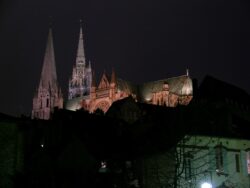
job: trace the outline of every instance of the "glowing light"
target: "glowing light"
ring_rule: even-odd
[[[99,172],[102,173],[106,173],[108,169],[107,167],[107,163],[104,161],[101,162],[101,167],[99,168]]]
[[[42,149],[44,146],[42,143],[41,145]]]
[[[106,168],[107,166],[105,161],[101,162],[101,168]]]
[[[205,182],[201,184],[201,188],[212,188],[212,185],[210,183],[206,182]]]

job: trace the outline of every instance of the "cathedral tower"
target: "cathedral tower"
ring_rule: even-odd
[[[32,118],[45,119],[50,119],[52,113],[55,107],[62,108],[63,108],[63,97],[57,81],[56,66],[54,53],[53,42],[52,31],[53,30],[49,29],[48,39],[45,53],[43,65],[39,86],[33,98]]]
[[[73,68],[72,74],[72,78],[69,81],[69,90],[68,99],[71,99],[88,95],[90,94],[90,90],[92,79],[92,73],[90,61],[88,65],[86,65],[86,62],[84,50],[84,44],[83,37],[82,26],[81,25],[80,30],[78,45],[76,60],[76,64]]]

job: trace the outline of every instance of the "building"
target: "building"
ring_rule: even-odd
[[[209,188],[244,188],[250,186],[249,181],[249,152],[250,140],[249,133],[250,129],[249,102],[249,95],[243,90],[232,85],[216,79],[207,75],[196,92],[195,96],[190,105],[186,106],[179,106],[176,108],[165,108],[160,106],[150,105],[143,103],[135,103],[131,100],[126,99],[115,102],[108,111],[107,116],[118,118],[130,123],[137,133],[136,138],[144,140],[139,148],[146,148],[147,154],[137,158],[135,164],[138,165],[139,172],[137,176],[142,187],[154,188],[159,187],[200,188],[206,187]],[[136,140],[132,143],[136,145]]]
[[[69,81],[68,92],[68,99],[65,103],[65,108],[74,111],[82,108],[92,113],[99,109],[106,113],[113,102],[131,96],[137,101],[143,103],[165,106],[171,107],[175,107],[178,105],[187,105],[191,101],[193,94],[193,87],[192,80],[189,76],[188,72],[184,75],[150,82],[139,85],[133,84],[116,76],[114,68],[110,76],[104,72],[98,84],[96,83],[95,74],[91,67],[91,63],[86,64],[82,26],[81,25],[80,30],[77,53],[76,58],[76,62],[73,68],[72,75]],[[39,86],[33,98],[33,103],[32,118],[45,119],[49,119],[55,107],[59,108],[63,108],[63,99],[62,94],[57,82],[56,68],[53,44],[52,32],[50,28],[44,61]]]
[[[184,137],[184,145],[179,145],[182,149],[183,153],[182,164],[180,168],[185,173],[182,173],[178,183],[179,187],[201,187],[202,184],[206,183],[211,185],[216,188],[232,188],[236,187],[243,188],[250,186],[249,182],[250,166],[250,141],[245,139],[233,138],[210,136],[201,136],[197,135],[189,136]]]
[[[107,112],[112,103],[118,100],[131,96],[137,101],[144,103],[173,107],[177,106],[178,104],[183,105],[187,105],[191,101],[193,94],[192,80],[189,76],[188,72],[184,75],[179,76],[146,83],[139,85],[133,84],[116,76],[114,68],[110,76],[104,72],[98,84],[96,83],[95,74],[91,67],[90,62],[87,66],[84,51],[82,27],[80,29],[78,48],[76,60],[76,64],[73,68],[72,77],[69,82],[69,88],[68,99],[65,108],[71,110],[75,110],[83,108],[91,113],[100,108],[103,112]]]
[[[249,163],[249,158],[250,136],[249,138],[250,123],[249,112],[250,98],[248,93],[240,88],[214,78],[210,76],[206,76],[201,84],[191,105],[187,106],[192,108],[192,113],[189,114],[186,120],[187,126],[190,127],[185,137],[178,143],[177,148],[179,155],[180,153],[180,165],[177,171],[179,175],[178,180],[179,187],[201,187],[202,184],[206,183],[214,188],[241,188],[250,187],[249,174],[250,174]]]
[[[43,66],[41,74],[39,86],[35,93],[33,99],[32,118],[43,119],[50,119],[51,115],[52,114],[55,107],[59,108],[63,108],[63,98],[61,90],[59,86],[58,87],[56,68],[55,58],[53,44],[52,30],[50,28],[49,31],[46,49],[44,59]]]

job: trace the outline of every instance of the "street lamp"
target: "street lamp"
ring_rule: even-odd
[[[211,183],[205,182],[201,184],[201,188],[212,188],[212,187]]]

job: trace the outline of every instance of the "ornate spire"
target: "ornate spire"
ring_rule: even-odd
[[[88,95],[91,85],[91,70],[86,64],[84,49],[84,43],[83,39],[82,24],[80,19],[80,31],[78,45],[76,59],[76,64],[73,68],[72,77],[71,81],[69,83],[69,95],[68,93],[69,99],[70,99],[85,95]]]
[[[187,67],[186,72],[186,76],[189,76],[189,69]]]
[[[85,67],[85,62],[86,64],[85,60],[84,45],[83,37],[82,26],[82,22],[80,19],[80,31],[79,38],[78,47],[76,60],[76,64],[83,64]]]
[[[40,84],[39,87],[46,88],[48,89],[50,87],[55,88],[53,89],[57,88],[57,78],[55,60],[54,50],[53,43],[52,30],[50,27],[49,31],[47,43],[44,59],[42,71],[40,80]]]

